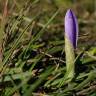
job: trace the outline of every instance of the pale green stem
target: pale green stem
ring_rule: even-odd
[[[64,77],[67,77],[68,81],[71,81],[73,78],[75,74],[75,64],[74,63],[75,59],[75,55],[73,46],[69,39],[65,36],[65,47],[66,61],[66,76]]]

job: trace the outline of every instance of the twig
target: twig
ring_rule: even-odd
[[[65,61],[59,58],[54,57],[51,55],[42,51],[39,52],[49,57],[51,61],[52,60],[56,60],[59,61],[63,63],[65,63]]]
[[[87,95],[88,93],[88,91],[92,90],[96,90],[96,85],[93,85],[88,88],[87,89],[83,89],[83,90],[76,93],[77,96]]]

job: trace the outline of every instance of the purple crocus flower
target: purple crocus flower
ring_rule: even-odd
[[[69,40],[73,47],[74,48],[78,47],[77,46],[78,32],[78,23],[75,15],[70,8],[66,13],[65,18],[65,35],[68,40]]]
[[[74,50],[77,46],[78,32],[78,23],[75,15],[70,9],[66,12],[65,19],[65,48],[66,62],[66,72],[64,77],[61,81],[59,85],[60,87],[66,83],[72,82],[70,81],[74,78],[75,72],[75,62],[74,64],[75,60],[75,51]]]

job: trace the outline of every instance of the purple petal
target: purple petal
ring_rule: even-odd
[[[75,15],[70,9],[66,12],[65,19],[65,34],[66,38],[68,38],[75,49],[77,46],[78,32],[78,23]]]

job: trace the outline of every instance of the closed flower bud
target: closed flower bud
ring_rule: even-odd
[[[78,32],[78,23],[75,15],[70,9],[66,12],[65,19],[65,47],[66,61],[66,72],[65,79],[66,77],[68,81],[71,81],[73,78],[75,74],[75,63],[74,65],[75,59],[75,54],[74,50],[77,46]]]
[[[74,48],[78,47],[77,46],[78,32],[78,23],[75,15],[70,9],[66,12],[65,19],[65,35],[67,39],[68,37],[68,39]]]

